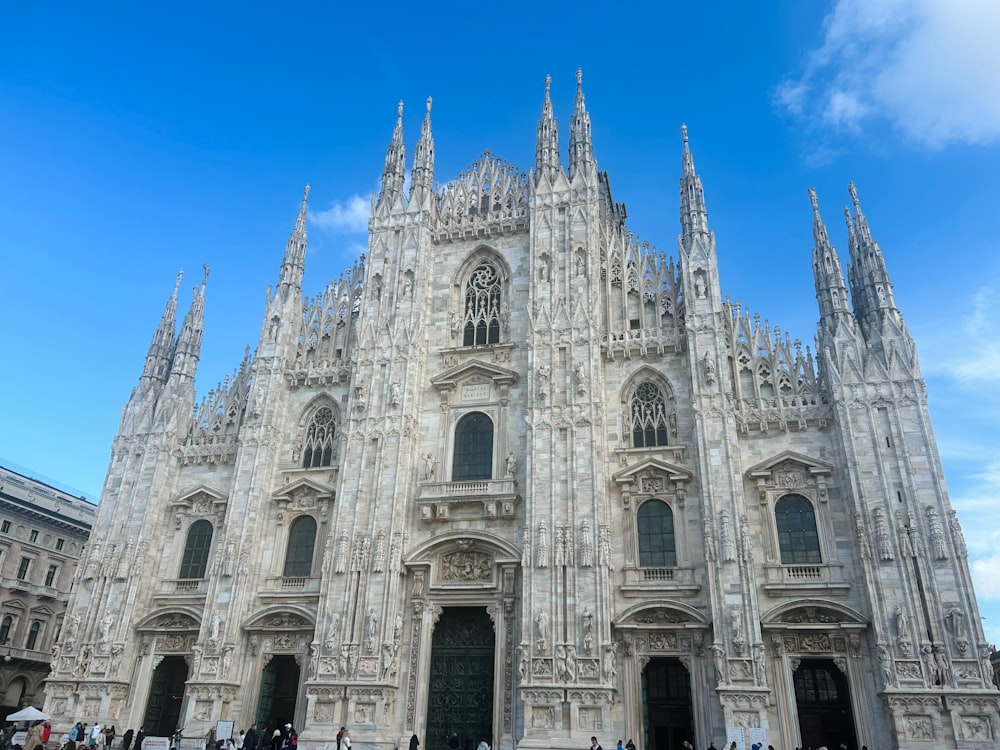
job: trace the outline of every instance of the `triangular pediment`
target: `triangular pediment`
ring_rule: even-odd
[[[294,496],[301,493],[309,495],[315,495],[318,499],[331,498],[335,491],[331,488],[323,485],[309,478],[300,478],[282,487],[273,495],[273,499],[278,500],[292,500]]]
[[[817,476],[830,475],[834,467],[830,464],[790,450],[780,453],[748,469],[747,475],[751,477],[768,478],[778,469],[789,463],[794,464],[806,470],[810,475]]]
[[[648,457],[614,475],[614,481],[623,484],[629,484],[637,482],[643,477],[653,475],[665,476],[673,482],[681,482],[689,480],[692,476],[691,472],[683,468],[654,457]]]
[[[476,378],[484,382],[492,382],[499,385],[511,385],[517,382],[519,377],[515,371],[478,360],[471,360],[450,369],[432,378],[431,382],[434,387],[440,390],[454,390],[460,382]]]
[[[173,506],[178,506],[193,507],[197,502],[206,501],[214,503],[226,503],[227,499],[226,494],[214,488],[202,484],[185,491],[173,499],[170,504]]]

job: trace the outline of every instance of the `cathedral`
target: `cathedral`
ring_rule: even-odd
[[[195,748],[219,721],[273,728],[291,722],[309,750],[334,750],[339,727],[370,750],[404,748],[415,733],[423,748],[576,749],[632,738],[637,750],[763,744],[776,747],[986,748],[1000,739],[1000,707],[959,524],[948,499],[915,346],[895,301],[889,266],[851,184],[846,272],[810,190],[817,327],[814,352],[723,296],[714,237],[686,131],[682,128],[677,258],[635,240],[596,158],[579,72],[567,154],[563,155],[547,80],[532,167],[528,172],[486,152],[443,188],[435,184],[430,100],[410,162],[405,155],[401,105],[370,214],[367,254],[313,297],[303,291],[308,187],[263,311],[259,339],[225,381],[199,398],[194,390],[207,290],[202,281],[178,327],[177,280],[121,417],[90,545],[80,562],[46,690],[45,706],[59,728],[80,719],[167,737],[180,728]]]

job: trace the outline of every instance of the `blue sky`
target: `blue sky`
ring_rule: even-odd
[[[673,255],[678,227],[679,126],[686,122],[717,238],[724,292],[802,341],[812,342],[817,314],[810,266],[811,214],[806,188],[815,187],[833,240],[847,260],[842,210],[852,178],[889,265],[898,302],[918,345],[951,497],[964,523],[989,636],[1000,642],[1000,525],[995,521],[1000,490],[1000,363],[996,205],[1000,187],[1000,6],[986,0],[836,0],[808,3],[790,1],[763,4],[683,3],[653,11],[586,2],[506,6],[482,3],[378,4],[169,3],[0,3],[0,242],[3,264],[0,461],[98,496],[120,412],[141,370],[143,355],[179,268],[184,268],[182,307],[209,262],[206,328],[197,388],[202,394],[232,370],[259,333],[265,287],[274,281],[304,184],[312,184],[306,291],[315,294],[362,252],[369,195],[377,184],[400,98],[409,153],[415,144],[426,98],[432,95],[437,179],[445,183],[487,148],[526,169],[531,166],[545,74],[549,75],[565,155],[577,67],[582,67],[598,165],[609,172],[615,200],[627,202],[631,230]]]

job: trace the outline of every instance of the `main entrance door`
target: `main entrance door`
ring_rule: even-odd
[[[793,676],[802,746],[837,748],[843,741],[849,749],[857,747],[847,677],[839,670],[831,659],[803,659]]]
[[[292,655],[277,655],[272,658],[263,671],[257,714],[258,727],[267,726],[272,730],[287,723],[294,723],[294,718],[300,675],[300,668]]]
[[[427,732],[424,747],[440,750],[451,747],[472,750],[482,739],[494,747],[493,732],[494,634],[493,625],[484,607],[450,607],[444,609],[433,633],[428,698]]]
[[[143,723],[143,727],[147,735],[166,737],[171,736],[178,727],[188,670],[184,657],[176,655],[164,657],[153,673],[153,677]]]
[[[650,660],[643,672],[643,688],[645,703],[646,735],[646,747],[652,750],[674,750],[681,747],[685,739],[697,747],[693,733],[693,728],[690,681],[688,672],[677,658],[658,658]]]

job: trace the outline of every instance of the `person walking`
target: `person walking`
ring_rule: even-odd
[[[98,744],[98,740],[102,737],[103,729],[100,723],[97,722],[91,727],[88,739],[88,745],[92,748],[96,748]]]
[[[591,745],[591,750],[603,750],[596,737],[597,736],[592,736],[591,739],[592,744]]]
[[[43,727],[41,721],[36,721],[29,730],[25,741],[24,750],[37,750],[44,745],[42,739],[43,733]]]
[[[140,727],[140,729],[135,736],[134,745],[134,750],[142,750],[142,746],[145,736],[144,727]]]
[[[134,736],[134,732],[130,727],[123,735],[122,739],[121,750],[130,750],[133,740]]]

